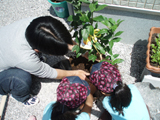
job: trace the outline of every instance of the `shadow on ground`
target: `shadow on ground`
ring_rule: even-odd
[[[130,75],[136,78],[136,81],[139,81],[140,79],[141,74],[146,64],[146,56],[147,44],[147,40],[138,40],[134,45],[132,49],[131,58],[131,64],[130,73],[131,71]]]

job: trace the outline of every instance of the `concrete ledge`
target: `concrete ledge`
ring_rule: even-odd
[[[154,87],[159,87],[160,89],[160,78],[156,77],[154,77],[151,75],[145,75],[142,81],[143,82],[147,82],[151,83]]]
[[[159,87],[160,89],[160,74],[153,73],[146,69],[146,67],[145,67],[141,75],[141,78],[140,78],[142,82],[146,82],[153,83],[151,84],[155,87]]]

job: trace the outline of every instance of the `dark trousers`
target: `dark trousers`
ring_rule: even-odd
[[[3,95],[12,94],[13,98],[14,98],[19,101],[22,102],[23,102],[27,101],[30,97],[30,90],[32,82],[32,80],[31,75],[27,72],[17,68],[10,68],[10,69],[2,71],[1,73],[0,71],[0,94]]]

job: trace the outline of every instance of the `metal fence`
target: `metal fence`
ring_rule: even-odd
[[[129,9],[133,11],[135,10],[143,12],[149,12],[154,14],[154,13],[158,15],[160,15],[160,0],[96,0],[101,4],[107,4],[107,5],[112,7],[125,9]]]

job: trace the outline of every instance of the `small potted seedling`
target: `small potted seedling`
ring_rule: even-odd
[[[147,49],[148,47],[147,51],[146,66],[147,69],[151,72],[160,74],[160,28],[152,27],[150,31],[148,42]]]

